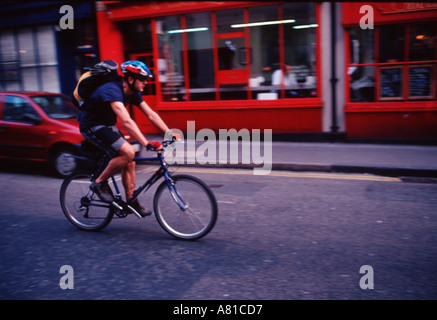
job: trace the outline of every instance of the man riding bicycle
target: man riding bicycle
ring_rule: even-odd
[[[120,65],[123,76],[122,81],[112,81],[98,87],[86,101],[86,105],[80,113],[78,117],[81,133],[85,139],[104,150],[112,158],[101,174],[91,184],[90,189],[97,194],[102,201],[112,202],[113,198],[107,185],[107,179],[118,172],[122,172],[122,182],[125,189],[126,199],[131,198],[134,192],[136,176],[134,159],[135,151],[131,144],[127,142],[116,126],[117,115],[129,133],[142,145],[148,149],[159,150],[163,147],[159,142],[149,142],[141,132],[138,126],[130,116],[125,106],[131,104],[135,105],[145,114],[152,124],[164,133],[169,132],[169,128],[161,118],[143,99],[141,94],[147,83],[147,79],[152,77],[147,65],[139,61],[127,61]],[[131,206],[144,217],[152,214],[152,212],[144,208],[137,199]]]

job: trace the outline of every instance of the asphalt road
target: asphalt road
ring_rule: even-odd
[[[178,171],[188,172],[204,180],[212,187],[219,204],[219,219],[213,231],[205,238],[196,242],[176,241],[161,229],[153,216],[141,220],[133,216],[113,221],[102,231],[94,233],[80,231],[68,222],[62,213],[58,198],[61,180],[48,174],[42,167],[23,165],[16,167],[4,163],[0,168],[0,299],[144,299],[209,300],[378,299],[437,299],[437,183],[406,183],[398,179],[373,176],[295,172],[274,172],[269,176],[254,176],[251,171],[186,168]],[[60,289],[60,280],[66,273],[60,273],[60,267],[70,265],[74,273],[74,289]],[[139,182],[150,172],[151,167],[140,167]],[[145,201],[150,206],[152,197]]]

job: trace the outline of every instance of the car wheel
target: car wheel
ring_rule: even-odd
[[[76,154],[72,149],[68,148],[64,148],[59,150],[54,154],[52,161],[56,173],[62,177],[65,177],[69,175],[75,171],[78,167],[78,163],[77,159],[73,157]]]

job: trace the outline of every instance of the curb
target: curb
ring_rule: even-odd
[[[308,164],[286,163],[273,163],[271,169],[271,170],[286,171],[302,171],[322,172],[341,173],[348,173],[371,174],[382,176],[395,177],[408,177],[431,178],[430,181],[435,180],[432,178],[437,178],[437,169],[421,169],[407,168],[387,167],[365,166],[346,165],[324,164]],[[181,167],[192,167],[215,168],[242,169],[252,169],[260,166],[252,164],[205,164],[203,165],[195,163],[197,164],[180,164]]]

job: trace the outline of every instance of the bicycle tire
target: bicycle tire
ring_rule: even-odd
[[[65,178],[61,186],[60,193],[60,202],[62,210],[67,219],[75,226],[81,230],[90,231],[97,231],[101,230],[109,224],[113,217],[115,210],[113,207],[100,201],[97,196],[88,188],[91,183],[91,173],[83,172],[77,172],[79,173],[74,173]]]
[[[201,180],[193,176],[180,174],[171,177],[180,196],[186,203],[186,209],[182,210],[174,200],[173,196],[177,196],[174,191],[169,188],[166,180],[161,183],[156,190],[153,203],[156,218],[161,227],[169,234],[176,238],[186,240],[197,240],[207,235],[213,228],[216,222],[218,215],[218,207],[216,199],[213,193],[207,185]]]

